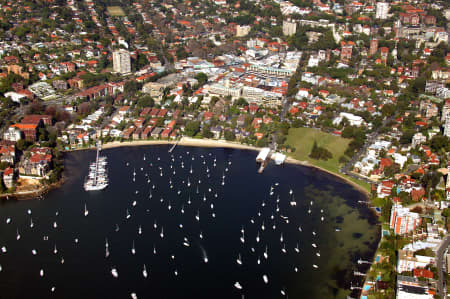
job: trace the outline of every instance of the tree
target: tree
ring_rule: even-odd
[[[311,151],[311,152],[309,156],[310,158],[318,160],[320,159],[325,161],[332,158],[332,154],[326,149],[318,146],[316,141],[315,140]]]
[[[225,140],[230,141],[234,141],[236,137],[233,131],[231,130],[225,130],[224,134]]]
[[[202,132],[202,136],[205,138],[212,138],[214,136],[212,132],[210,130],[210,126],[206,125],[204,127],[203,125]]]
[[[187,123],[185,127],[185,132],[187,136],[192,137],[198,132],[199,132],[200,126],[200,122],[198,121],[191,121]]]
[[[208,80],[208,78],[206,74],[202,72],[201,72],[197,74],[196,73],[195,79],[197,80],[199,85],[201,85],[205,84]]]
[[[149,96],[143,96],[138,99],[136,104],[138,108],[149,107],[153,107],[154,105],[154,100]]]
[[[433,151],[437,152],[442,149],[449,151],[450,149],[450,141],[448,137],[440,135],[435,135],[431,140],[430,145],[433,150]]]
[[[140,89],[140,85],[137,81],[131,80],[126,82],[125,83],[124,88],[124,92],[125,96],[129,96],[127,97],[134,96]]]

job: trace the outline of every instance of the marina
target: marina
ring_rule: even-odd
[[[109,149],[102,152],[103,160],[98,152],[90,151],[69,153],[66,159],[67,182],[59,189],[54,190],[40,201],[30,201],[13,204],[6,202],[0,213],[0,263],[4,294],[9,297],[29,298],[30,294],[42,294],[46,297],[67,298],[130,298],[132,293],[137,298],[268,298],[323,298],[333,293],[327,286],[333,283],[340,294],[350,294],[350,281],[356,284],[359,280],[353,277],[354,268],[364,272],[364,265],[360,265],[351,257],[357,252],[361,260],[367,260],[374,250],[369,244],[377,242],[376,232],[370,230],[370,209],[356,202],[364,196],[345,184],[324,173],[313,174],[309,168],[290,164],[279,167],[274,163],[268,163],[263,175],[256,174],[255,152],[229,149],[207,149],[178,146],[169,154],[172,145],[161,146]],[[83,179],[94,168],[85,161],[105,161],[107,157],[109,187],[100,192],[85,192]],[[18,271],[29,284],[23,292],[14,284],[14,271]],[[348,225],[358,223],[358,232]],[[343,232],[334,231],[338,225]],[[362,233],[356,240],[352,235]],[[323,181],[329,191],[324,192]]]
[[[95,162],[91,163],[89,166],[89,171],[88,175],[85,180],[84,187],[85,191],[97,191],[105,189],[108,186],[109,182],[106,168],[107,164],[106,157],[104,156],[99,156],[101,149],[101,143],[97,143],[96,158]]]

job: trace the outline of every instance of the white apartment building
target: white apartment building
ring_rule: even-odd
[[[120,50],[114,51],[113,54],[113,68],[114,72],[120,73],[122,74],[126,74],[131,72],[131,63],[130,54],[127,50],[121,49]]]
[[[387,19],[388,15],[389,7],[389,3],[385,2],[377,2],[376,7],[376,19]]]
[[[296,22],[294,22],[290,20],[284,20],[283,23],[283,35],[288,36],[294,35],[296,33],[296,29],[297,25]]]

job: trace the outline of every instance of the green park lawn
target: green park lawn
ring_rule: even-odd
[[[296,149],[295,152],[290,153],[289,156],[300,161],[306,161],[311,164],[322,168],[345,177],[351,180],[368,191],[370,190],[369,184],[349,177],[341,174],[338,171],[340,167],[339,158],[344,155],[346,149],[351,140],[323,132],[317,129],[307,128],[291,128],[287,137],[286,144],[287,144]],[[322,160],[316,160],[309,157],[315,140],[318,146],[325,148],[332,153],[332,158],[326,161]]]

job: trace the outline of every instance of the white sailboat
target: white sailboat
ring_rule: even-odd
[[[242,260],[240,252],[236,261],[238,263],[236,264],[242,265]]]
[[[111,273],[114,278],[118,278],[119,275],[117,269],[113,267],[111,271]]]
[[[143,277],[146,278],[148,277],[148,274],[146,269],[146,265],[144,263],[142,274],[143,272]]]
[[[133,239],[131,252],[134,256],[135,254],[136,253],[134,240]]]
[[[195,218],[198,222],[200,218],[199,215],[199,210],[198,210],[196,215]]]

